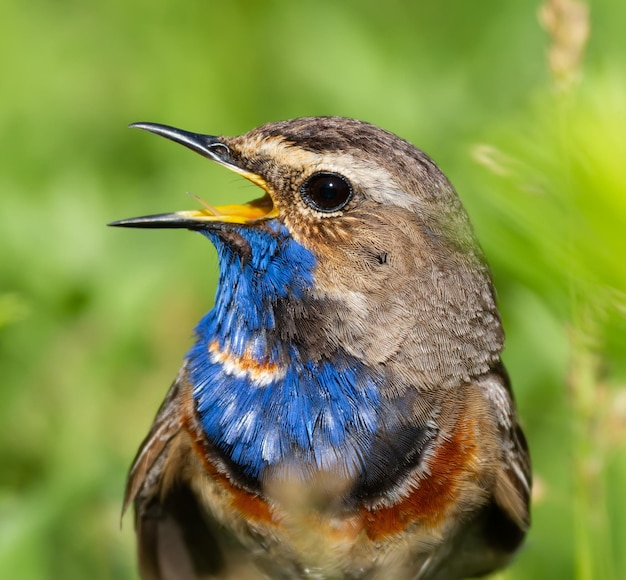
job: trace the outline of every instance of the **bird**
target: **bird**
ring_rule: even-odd
[[[524,541],[530,522],[531,464],[507,373],[501,359],[504,337],[491,274],[465,209],[453,186],[430,157],[396,134],[359,120],[329,116],[270,122],[237,137],[212,136],[145,121],[131,125],[182,145],[253,182],[263,193],[253,201],[119,220],[109,225],[134,228],[181,228],[200,233],[217,248],[219,275],[214,305],[196,326],[194,342],[131,466],[123,510],[134,504],[139,572],[145,580],[250,579],[392,579],[449,580],[486,575],[507,565]]]

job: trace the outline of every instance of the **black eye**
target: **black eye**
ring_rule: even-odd
[[[300,192],[305,203],[317,211],[328,213],[334,212],[343,208],[350,200],[352,196],[352,188],[350,182],[344,177],[338,174],[329,172],[319,172],[312,175],[305,181],[301,187]]]

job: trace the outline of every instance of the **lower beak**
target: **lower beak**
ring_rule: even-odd
[[[242,205],[236,204],[212,207],[207,206],[203,209],[152,215],[120,220],[109,223],[108,226],[147,228],[184,228],[192,230],[198,230],[205,229],[212,224],[230,223],[235,224],[248,224],[277,217],[279,213],[269,195],[267,194],[263,197]]]
[[[245,204],[233,204],[213,207],[203,203],[204,209],[177,212],[125,219],[109,223],[109,226],[147,228],[185,228],[194,230],[205,229],[213,225],[228,223],[235,224],[248,224],[277,217],[279,212],[267,190],[267,184],[261,176],[247,171],[236,164],[231,157],[228,145],[219,137],[194,133],[159,124],[149,123],[135,123],[130,126],[146,130],[181,144],[206,157],[242,175],[266,191],[264,196]]]

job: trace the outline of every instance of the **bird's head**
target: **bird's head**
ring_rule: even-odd
[[[391,365],[402,383],[406,377],[418,387],[451,386],[483,373],[498,361],[503,339],[489,274],[466,214],[452,186],[432,160],[414,146],[391,133],[364,122],[339,117],[311,117],[267,124],[238,137],[217,137],[193,133],[158,124],[140,123],[133,125],[179,143],[249,179],[264,191],[263,196],[250,202],[122,220],[111,225],[150,228],[185,228],[202,232],[218,246],[222,265],[222,285],[237,286],[236,277],[248,268],[255,289],[266,294],[265,306],[271,309],[291,291],[301,306],[283,308],[280,334],[320,357],[339,348],[370,365]]]

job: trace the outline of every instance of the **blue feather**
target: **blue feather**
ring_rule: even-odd
[[[214,231],[205,232],[218,250],[220,273],[214,309],[201,320],[196,329],[197,341],[187,355],[189,374],[202,426],[210,441],[251,477],[262,478],[267,468],[283,463],[287,465],[300,464],[304,473],[312,468],[337,469],[348,478],[357,476],[377,428],[377,411],[381,403],[379,392],[380,379],[360,361],[341,353],[317,360],[307,360],[297,346],[279,341],[273,309],[279,300],[300,301],[314,285],[315,256],[292,238],[282,224],[273,220],[266,229],[241,227],[236,231],[250,246],[252,256],[245,261]],[[270,369],[262,380],[235,364],[247,357]]]

